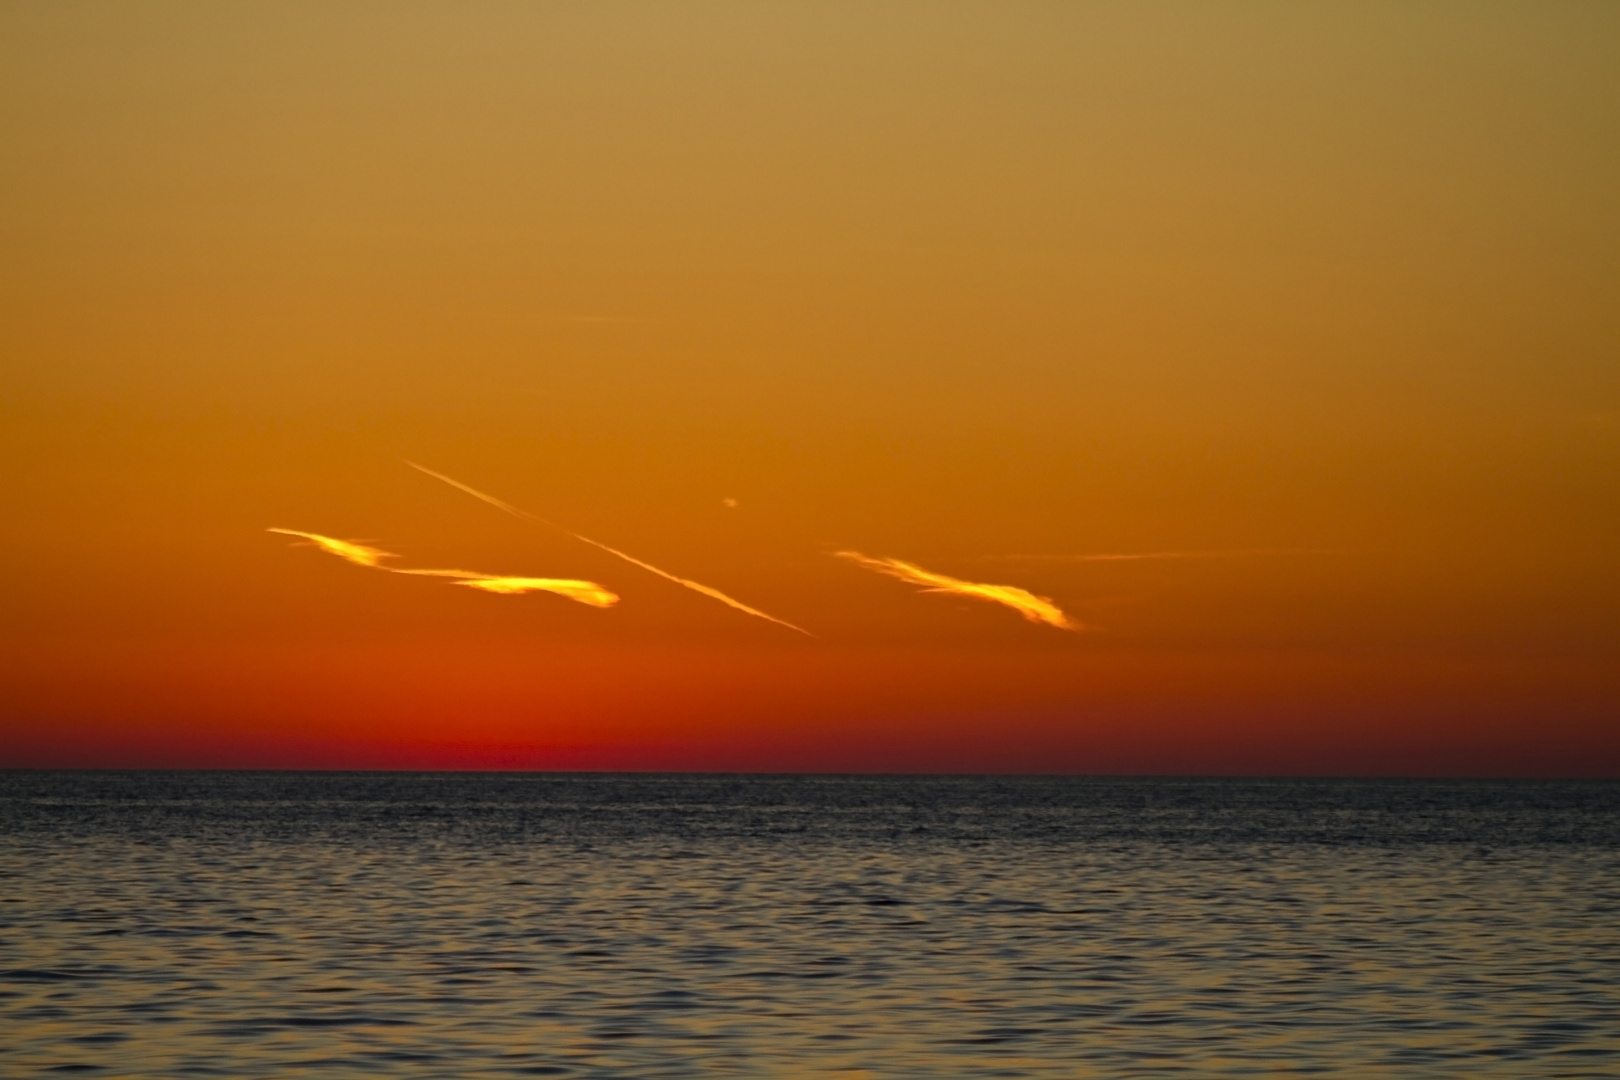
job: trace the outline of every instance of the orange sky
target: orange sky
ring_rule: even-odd
[[[1620,7],[1610,3],[198,3],[8,5],[0,13],[0,764],[1620,775]],[[599,583],[620,601],[600,608],[544,592],[501,595],[344,563],[270,527],[325,534],[399,553],[392,565]],[[843,550],[1048,598],[1079,630],[971,596],[931,593],[833,554]],[[407,458],[814,634],[801,635],[474,499],[404,465]]]

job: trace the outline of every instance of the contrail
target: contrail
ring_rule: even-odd
[[[740,611],[796,631],[807,636],[814,637],[809,631],[742,603],[713,588],[669,573],[600,542],[567,529],[553,522],[523,510],[444,475],[406,459],[407,465],[441,481],[512,515],[548,526],[654,574],[723,603]]]
[[[857,552],[841,551],[833,554],[869,569],[911,583],[928,587],[923,591],[961,595],[987,600],[1011,607],[1030,621],[1044,623],[1064,630],[1080,630],[1082,626],[1068,617],[1047,598],[1037,596],[1023,589],[1011,586],[968,582],[926,570],[901,560],[890,558],[872,558]]]
[[[506,576],[456,569],[426,569],[396,568],[382,565],[379,560],[398,556],[374,548],[313,533],[271,527],[267,531],[304,538],[321,549],[357,565],[403,575],[440,577],[454,579],[453,583],[494,593],[512,595],[533,591],[551,592],[585,604],[603,608],[613,606],[620,598],[592,581]]]

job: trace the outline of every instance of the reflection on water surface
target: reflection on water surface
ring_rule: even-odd
[[[1620,1073],[1620,786],[1608,784],[344,774],[82,774],[0,773],[0,1075],[208,1076],[911,1077],[1209,1077],[1301,1072],[1330,1077],[1609,1077]]]

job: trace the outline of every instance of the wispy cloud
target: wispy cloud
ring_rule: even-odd
[[[672,574],[600,542],[567,529],[553,522],[523,510],[442,474],[407,460],[405,464],[514,516],[544,525],[606,552],[649,572],[716,600],[732,608],[812,637],[809,631],[745,604],[709,586]]]
[[[1013,608],[1028,620],[1067,630],[1081,630],[1081,625],[1067,616],[1048,598],[1038,596],[1015,586],[968,582],[921,568],[913,564],[894,558],[873,558],[854,551],[840,551],[833,554],[876,572],[885,574],[913,584],[924,586],[926,592],[961,595],[998,603]]]
[[[307,532],[271,527],[270,532],[300,537],[322,550],[360,566],[408,576],[423,576],[453,579],[453,583],[497,594],[512,595],[535,591],[551,592],[588,605],[606,608],[618,603],[618,596],[592,581],[508,576],[458,569],[398,568],[382,565],[379,560],[399,556],[364,545]]]
[[[616,595],[590,582],[577,580],[490,576],[463,580],[457,583],[464,586],[504,595],[512,595],[535,591],[551,592],[592,606],[607,607],[614,605],[619,600]]]
[[[1215,559],[1292,555],[1343,554],[1336,549],[1294,548],[1253,548],[1251,549],[1167,551],[1131,553],[1018,554],[984,556],[981,561],[1034,562],[1059,562]]]
[[[381,569],[391,569],[381,565],[380,559],[398,557],[391,553],[354,542],[336,539],[318,534],[281,528],[269,528],[269,532],[303,538],[322,550],[360,566]]]
[[[400,569],[396,573],[452,578],[455,584],[503,595],[516,595],[534,591],[550,592],[596,607],[610,607],[618,602],[619,597],[594,582],[571,579],[557,579],[495,575],[456,569]]]

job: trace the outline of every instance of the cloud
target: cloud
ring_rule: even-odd
[[[401,569],[395,573],[452,578],[456,584],[502,595],[516,595],[534,591],[550,592],[596,607],[610,607],[618,603],[619,597],[594,582],[572,579],[557,579],[494,575],[465,570]]]
[[[481,572],[456,569],[397,568],[381,565],[380,559],[398,556],[374,548],[313,533],[271,527],[270,532],[301,537],[323,550],[358,565],[400,575],[450,578],[456,584],[504,595],[515,595],[533,591],[551,592],[588,605],[605,608],[616,604],[619,597],[596,583],[582,580],[540,578],[494,575]]]
[[[1335,549],[1293,548],[1256,548],[1252,549],[1171,551],[1133,553],[1032,554],[1014,554],[983,557],[984,561],[1071,562],[1188,559],[1211,559],[1314,554],[1344,554]]]
[[[398,557],[392,553],[360,544],[311,533],[281,528],[269,528],[269,532],[299,537],[309,541],[322,550],[360,566],[387,570],[391,568],[381,566],[380,559]]]
[[[642,569],[704,595],[745,613],[785,627],[810,637],[815,637],[809,631],[738,601],[715,589],[697,582],[674,575],[607,545],[574,532],[546,519],[520,509],[442,474],[407,460],[406,464],[463,492],[515,516],[547,526],[613,555]]]
[[[503,595],[513,595],[533,591],[544,591],[561,595],[578,602],[598,607],[610,607],[618,602],[618,596],[591,582],[578,580],[518,577],[488,576],[458,581],[457,584]]]
[[[871,570],[914,584],[925,586],[927,592],[961,595],[990,601],[1013,608],[1029,621],[1042,623],[1066,630],[1080,630],[1081,625],[1068,617],[1048,599],[1013,586],[969,582],[926,570],[901,560],[890,558],[872,558],[857,552],[841,551],[833,554]]]

